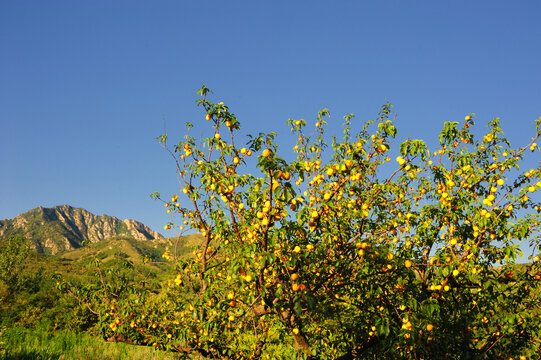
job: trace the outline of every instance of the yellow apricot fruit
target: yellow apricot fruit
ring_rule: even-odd
[[[269,149],[264,149],[262,153],[262,156],[266,158],[269,156],[270,156],[271,153]]]

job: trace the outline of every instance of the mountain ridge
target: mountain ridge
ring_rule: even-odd
[[[121,220],[113,216],[107,215],[96,215],[82,208],[78,208],[67,205],[60,205],[49,208],[40,206],[23,213],[12,219],[0,220],[0,239],[13,235],[19,234],[29,241],[32,249],[39,253],[50,255],[54,255],[82,247],[84,242],[94,243],[109,238],[117,236],[123,236],[135,239],[148,241],[164,239],[162,235],[152,230],[143,223],[130,219]]]

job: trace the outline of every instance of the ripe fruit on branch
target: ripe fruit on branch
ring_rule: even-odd
[[[285,330],[286,346],[301,345],[298,353],[319,353],[322,358],[336,357],[335,349],[352,354],[356,343],[364,341],[365,332],[379,344],[371,350],[375,358],[400,358],[409,353],[432,353],[436,338],[443,354],[451,352],[457,342],[473,348],[500,338],[494,331],[493,323],[507,324],[508,313],[500,309],[535,300],[536,292],[522,286],[532,279],[541,280],[541,272],[532,271],[520,279],[520,297],[502,297],[515,283],[500,280],[499,270],[486,268],[486,260],[507,264],[519,248],[498,246],[538,235],[541,230],[541,204],[534,200],[541,191],[539,166],[527,172],[513,170],[535,140],[523,148],[502,148],[504,139],[496,121],[477,141],[467,128],[473,126],[473,113],[459,123],[445,123],[442,146],[430,151],[421,140],[410,140],[397,146],[393,141],[395,131],[386,106],[373,131],[367,126],[338,140],[325,131],[325,121],[318,117],[319,126],[309,137],[301,133],[306,121],[288,121],[299,142],[286,146],[295,158],[281,157],[273,133],[259,135],[246,143],[247,148],[237,147],[235,137],[240,124],[226,108],[203,99],[203,115],[210,119],[202,142],[188,135],[175,149],[177,164],[180,186],[164,210],[179,211],[185,226],[202,234],[202,244],[188,259],[179,259],[178,271],[185,279],[173,276],[164,297],[192,289],[205,289],[188,313],[188,303],[171,298],[171,306],[144,306],[151,312],[147,321],[133,327],[149,329],[160,349],[166,348],[170,338],[217,355],[226,353],[232,358],[248,358],[262,352],[249,326],[255,315],[263,328]],[[486,345],[486,358],[499,358],[498,354],[517,353],[535,346],[535,341],[514,342],[512,332],[492,347]],[[532,308],[520,324],[521,340],[537,336],[537,312]],[[260,170],[255,176],[240,169],[253,151]],[[244,340],[241,353],[237,342],[229,345],[233,330]],[[532,268],[539,263],[538,240],[532,258]],[[460,319],[460,324],[437,320],[442,316]],[[182,233],[182,226],[165,221],[172,229]],[[128,334],[129,327],[119,325],[117,331]],[[489,314],[491,325],[478,320]],[[194,204],[180,205],[182,196]],[[346,326],[335,320],[341,317],[348,320]],[[173,324],[180,325],[182,331],[177,333]],[[359,334],[349,333],[356,328],[362,330]],[[218,136],[226,129],[224,141]],[[485,291],[488,279],[492,290]],[[352,315],[350,308],[361,310]],[[534,352],[526,352],[529,359]]]

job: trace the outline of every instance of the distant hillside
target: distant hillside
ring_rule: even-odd
[[[50,208],[38,207],[20,215],[12,219],[0,220],[0,240],[14,234],[20,234],[31,243],[32,248],[39,253],[53,255],[81,247],[84,241],[95,243],[105,239],[119,236],[142,241],[163,239],[162,235],[153,231],[145,225],[134,220],[123,220],[107,215],[95,215],[84,209],[72,207],[68,205],[63,205]]]
[[[150,268],[158,268],[162,270],[168,268],[172,262],[166,260],[161,256],[167,251],[172,259],[176,256],[181,259],[191,256],[193,248],[199,246],[202,242],[202,236],[193,234],[179,237],[160,239],[160,241],[148,241],[138,240],[121,236],[118,236],[100,241],[81,248],[62,253],[60,256],[62,259],[71,260],[77,262],[86,262],[92,259],[100,260],[103,264],[113,263],[119,258],[127,260],[136,266],[141,266],[146,263],[145,267]]]
[[[157,262],[161,262],[165,261],[162,256],[166,250],[173,258],[175,254],[180,258],[185,258],[191,255],[193,247],[202,244],[202,236],[193,234],[179,237],[163,238],[158,241],[145,241],[119,236],[103,240],[78,249],[73,250],[60,254],[61,258],[79,261],[83,261],[95,258],[107,262],[119,256],[135,263],[141,263],[144,257],[151,261]]]

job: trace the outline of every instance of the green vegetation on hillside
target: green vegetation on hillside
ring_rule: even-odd
[[[0,241],[0,328],[22,327],[38,331],[53,332],[64,330],[76,333],[87,332],[96,334],[100,314],[95,313],[94,304],[88,299],[88,291],[97,291],[106,285],[109,290],[127,291],[135,288],[139,291],[159,292],[163,283],[172,279],[173,265],[161,256],[167,251],[171,251],[176,242],[180,254],[185,255],[191,253],[191,249],[183,248],[195,243],[194,237],[157,241],[140,241],[125,237],[115,237],[55,256],[49,256],[29,251],[29,242],[19,235],[12,236]],[[71,287],[65,291],[61,291],[59,279]]]

